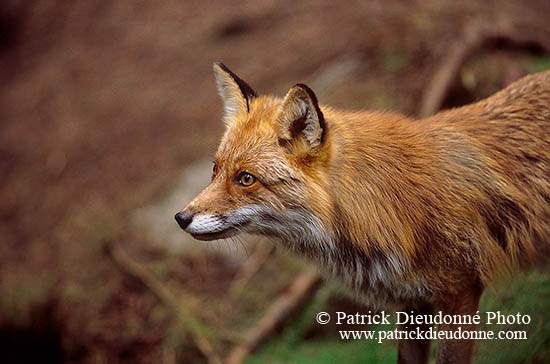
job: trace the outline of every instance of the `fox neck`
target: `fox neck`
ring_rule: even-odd
[[[382,252],[368,253],[362,248],[353,243],[347,238],[337,235],[331,227],[327,228],[319,218],[305,209],[296,208],[283,212],[280,217],[269,210],[269,217],[263,216],[261,225],[256,224],[256,229],[258,234],[270,236],[278,240],[286,249],[315,263],[323,274],[328,277],[344,283],[345,292],[352,294],[355,299],[381,307],[387,304],[399,304],[403,302],[417,300],[420,296],[424,297],[428,293],[428,289],[420,282],[406,282],[403,277],[408,274],[410,268],[404,259],[395,253],[382,254]]]
[[[392,303],[413,300],[431,294],[421,279],[411,280],[411,264],[417,253],[414,240],[420,233],[406,228],[414,225],[401,220],[397,217],[411,215],[410,207],[400,201],[408,201],[408,196],[400,196],[404,192],[394,183],[395,173],[392,168],[398,160],[404,161],[401,173],[406,173],[410,176],[423,171],[423,160],[417,160],[406,153],[414,153],[414,148],[423,148],[424,142],[417,136],[415,140],[418,144],[410,146],[408,131],[409,120],[398,114],[373,114],[369,119],[373,120],[368,135],[360,135],[339,122],[346,119],[347,115],[334,116],[327,110],[328,127],[326,168],[317,169],[321,174],[314,179],[316,184],[309,195],[312,202],[305,208],[288,213],[280,219],[284,222],[272,230],[271,235],[277,236],[287,248],[316,263],[326,273],[342,282],[362,300],[367,295],[369,301]],[[404,123],[403,128],[390,129],[387,121],[390,117],[394,123]],[[391,135],[390,146],[380,142],[385,134]],[[369,297],[373,292],[377,292],[378,297]],[[399,134],[398,130],[405,130],[404,134]],[[417,216],[421,222],[424,216]]]

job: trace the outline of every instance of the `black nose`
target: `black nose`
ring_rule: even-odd
[[[192,220],[192,216],[191,216],[184,212],[180,212],[175,215],[175,219],[180,227],[183,229],[184,229],[190,224]]]

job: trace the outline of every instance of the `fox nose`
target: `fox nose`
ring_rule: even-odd
[[[192,216],[184,212],[180,212],[175,215],[175,219],[180,227],[185,230],[186,227],[190,224],[192,220]]]

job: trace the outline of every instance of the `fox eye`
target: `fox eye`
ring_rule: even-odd
[[[239,176],[237,181],[241,186],[248,187],[254,184],[256,180],[256,179],[254,176],[247,172],[242,172]]]

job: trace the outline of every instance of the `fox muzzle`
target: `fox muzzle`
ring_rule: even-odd
[[[179,212],[175,215],[175,219],[181,229],[185,230],[190,223],[191,223],[193,219],[192,215],[187,214],[186,212],[182,211],[183,212]]]

